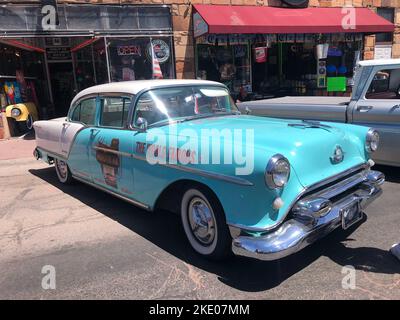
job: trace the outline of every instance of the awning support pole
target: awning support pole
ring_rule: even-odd
[[[106,54],[106,60],[107,68],[108,80],[109,84],[111,82],[110,65],[109,55],[108,48],[107,39],[108,38],[104,37],[105,50]]]

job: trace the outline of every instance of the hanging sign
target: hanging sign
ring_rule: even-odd
[[[131,55],[140,57],[141,55],[141,47],[137,45],[126,45],[122,46],[117,46],[117,52],[118,56],[120,56]]]
[[[255,62],[258,63],[263,63],[267,61],[267,48],[265,47],[256,47],[254,48]]]
[[[49,61],[71,60],[71,52],[69,47],[49,47],[51,48],[46,48],[46,52],[47,58]]]

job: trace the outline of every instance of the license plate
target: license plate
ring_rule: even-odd
[[[360,206],[358,201],[356,201],[341,210],[342,224],[343,229],[347,229],[351,226],[357,222],[362,219],[362,213],[360,209]]]

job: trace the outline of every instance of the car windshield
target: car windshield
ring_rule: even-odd
[[[135,117],[135,124],[142,123],[146,121],[148,125],[162,125],[170,123],[186,121],[201,118],[219,115],[234,114],[238,114],[238,109],[230,96],[228,90],[220,86],[183,86],[176,87],[153,89],[141,95],[136,106]]]

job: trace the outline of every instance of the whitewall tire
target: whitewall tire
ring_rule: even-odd
[[[205,257],[219,260],[225,258],[231,254],[231,238],[222,207],[219,202],[213,194],[204,188],[196,187],[194,188],[189,188],[183,195],[181,203],[181,217],[183,228],[189,242],[194,250]]]
[[[62,160],[56,159],[55,160],[55,167],[57,175],[58,178],[60,182],[64,184],[68,184],[72,182],[73,180],[71,173],[66,162]]]

